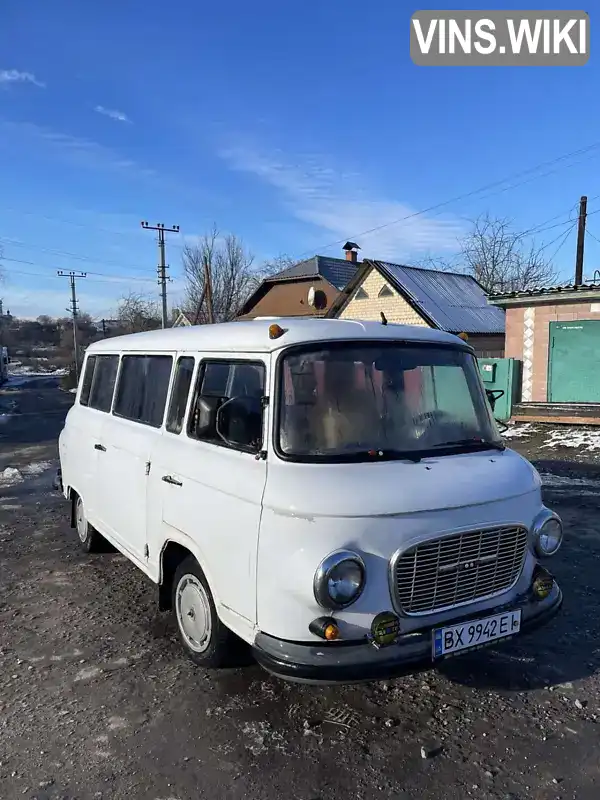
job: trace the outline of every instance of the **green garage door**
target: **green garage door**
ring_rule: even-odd
[[[568,322],[550,322],[548,401],[553,402],[600,402],[600,319]]]

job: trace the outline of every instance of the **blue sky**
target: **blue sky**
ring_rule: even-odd
[[[14,315],[63,314],[68,301],[68,280],[54,277],[56,269],[88,270],[88,278],[80,284],[81,309],[106,317],[129,289],[155,293],[156,246],[152,234],[141,230],[140,219],[181,225],[182,236],[168,238],[174,303],[182,292],[181,253],[184,238],[200,235],[212,225],[241,236],[258,262],[284,252],[296,258],[314,253],[339,254],[338,240],[356,238],[364,255],[411,263],[430,255],[452,255],[469,219],[484,212],[511,217],[522,231],[555,217],[557,222],[568,220],[581,193],[590,196],[590,211],[600,210],[599,148],[555,165],[553,174],[513,180],[508,191],[479,194],[368,235],[361,233],[599,141],[598,71],[593,54],[595,15],[591,13],[592,55],[587,66],[576,68],[425,68],[412,65],[409,54],[409,19],[418,6],[387,0],[371,5],[353,0],[313,3],[232,0],[228,3],[162,2],[155,0],[94,3],[69,0],[1,0],[0,11],[0,235],[6,276],[0,294]],[[565,280],[573,271],[575,236],[573,231],[555,258]],[[589,236],[586,245],[586,273],[600,265],[600,244]],[[549,243],[569,227],[541,232],[539,242]],[[589,230],[600,239],[600,217],[590,217]],[[428,2],[427,8],[452,8],[456,4]],[[562,7],[528,2],[527,8]],[[552,256],[562,238],[546,250]],[[493,8],[519,8],[505,2]]]

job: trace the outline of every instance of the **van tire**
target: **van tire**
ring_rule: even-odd
[[[73,498],[73,516],[74,526],[77,532],[81,549],[88,554],[100,552],[104,549],[104,539],[88,521],[85,515],[85,510],[83,500],[80,496],[74,493]]]
[[[201,568],[193,556],[188,556],[177,566],[172,585],[172,607],[180,638],[186,653],[196,665],[207,668],[218,668],[226,665],[231,657],[235,636],[219,619],[211,592]]]

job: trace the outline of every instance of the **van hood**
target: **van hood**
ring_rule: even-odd
[[[268,476],[263,503],[264,507],[286,516],[310,518],[320,516],[349,517],[368,517],[397,515],[457,508],[493,502],[540,491],[541,481],[537,472],[530,463],[514,451],[507,450],[460,454],[424,459],[418,463],[399,461],[353,464],[300,464],[271,459],[268,468]]]

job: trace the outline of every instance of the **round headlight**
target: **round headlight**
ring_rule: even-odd
[[[537,555],[541,557],[549,556],[555,554],[561,546],[563,537],[563,532],[562,523],[559,516],[546,508],[538,517],[534,523],[533,529],[534,539],[534,545]]]
[[[325,558],[315,573],[314,584],[314,594],[317,601],[323,608],[330,609],[344,608],[357,600],[365,586],[365,568],[364,563],[358,555],[349,551],[338,551]]]

